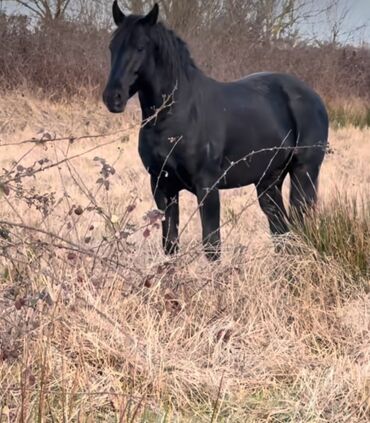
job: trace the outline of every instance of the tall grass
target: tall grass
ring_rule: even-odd
[[[361,278],[367,281],[367,287],[369,290],[368,281],[370,277],[370,203],[367,195],[357,199],[349,194],[338,194],[328,207],[328,205],[322,207],[319,212],[312,217],[306,220],[304,225],[299,232],[305,242],[312,247],[323,257],[328,260],[335,260],[343,266],[354,279]]]
[[[367,103],[363,103],[353,98],[352,100],[344,102],[332,101],[334,102],[328,102],[328,108],[329,118],[333,128],[337,129],[346,127],[351,126],[362,129],[370,127],[370,108]]]
[[[370,308],[366,282],[369,278],[365,260],[369,238],[368,202],[353,202],[351,193],[330,202],[334,178],[338,184],[345,171],[345,185],[364,183],[370,176],[367,161],[369,133],[353,129],[332,133],[330,142],[334,152],[325,162],[321,177],[323,208],[296,241],[295,254],[276,254],[267,231],[267,223],[258,205],[251,205],[246,211],[247,218],[234,219],[225,229],[231,235],[225,240],[222,263],[210,264],[205,260],[197,235],[200,231],[198,219],[192,220],[183,235],[179,255],[171,259],[163,255],[157,223],[146,219],[153,205],[147,174],[137,154],[137,127],[126,120],[114,118],[89,102],[84,106],[8,97],[0,109],[1,141],[0,280],[0,421],[111,422],[223,422],[360,423],[369,421],[369,342]],[[247,204],[255,190],[223,192],[224,222]],[[196,202],[185,196],[180,199],[183,222],[193,213]],[[99,138],[87,136],[108,132],[112,134]]]

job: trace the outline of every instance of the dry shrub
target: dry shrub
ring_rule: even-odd
[[[85,97],[100,97],[103,83],[107,73],[108,65],[108,52],[107,47],[109,36],[107,31],[99,30],[87,24],[61,21],[50,23],[46,22],[32,28],[29,21],[24,17],[0,15],[2,46],[0,57],[0,85],[4,90],[22,89],[36,93],[49,99],[57,100],[80,96]]]
[[[299,43],[289,39],[272,42],[261,41],[257,30],[247,30],[242,23],[237,24],[226,19],[220,22],[215,21],[204,27],[196,28],[192,25],[181,25],[179,21],[174,21],[184,38],[188,42],[200,67],[208,74],[222,80],[230,80],[258,71],[275,71],[292,73],[306,81],[323,96],[329,107],[332,120],[339,125],[351,123],[357,126],[367,126],[369,122],[369,105],[370,79],[368,70],[370,66],[370,53],[368,48],[343,47],[329,44],[315,45],[303,41]],[[6,90],[22,88],[54,100],[67,99],[80,96],[99,99],[108,74],[109,62],[108,51],[109,31],[97,28],[89,22],[59,21],[32,26],[25,17],[0,15],[2,46],[0,53],[0,86]]]

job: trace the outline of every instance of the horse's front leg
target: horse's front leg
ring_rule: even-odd
[[[178,191],[170,194],[164,189],[159,187],[156,179],[152,177],[151,180],[151,186],[153,195],[158,209],[164,212],[164,220],[162,223],[162,242],[165,254],[172,254],[177,253],[179,241],[178,237],[179,219],[179,198]]]
[[[199,188],[196,193],[200,212],[203,236],[202,236],[206,257],[210,260],[215,261],[220,258],[220,249],[221,245],[220,230],[220,197],[218,189],[209,190],[208,188]]]

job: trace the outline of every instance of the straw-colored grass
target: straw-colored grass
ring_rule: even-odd
[[[359,99],[353,98],[345,98],[347,99],[336,100],[332,100],[328,102],[328,108],[330,120],[333,127],[337,129],[339,128],[343,128],[347,126],[351,126],[362,129],[370,127],[370,108],[368,102]]]
[[[321,171],[319,215],[304,236],[297,237],[289,254],[275,254],[265,219],[256,202],[255,190],[251,187],[222,193],[223,257],[221,264],[207,263],[199,245],[199,217],[189,218],[197,206],[193,196],[181,193],[181,224],[184,229],[179,256],[168,260],[161,251],[157,216],[147,213],[155,208],[150,192],[148,175],[141,165],[137,150],[137,130],[135,105],[123,116],[111,116],[99,104],[52,104],[27,97],[0,97],[0,158],[2,171],[0,227],[0,421],[109,422],[367,422],[370,417],[370,324],[369,273],[349,270],[347,249],[360,242],[343,244],[343,237],[369,228],[369,216],[356,217],[350,201],[367,201],[370,183],[370,131],[347,127],[333,131],[330,136],[331,151]],[[20,144],[31,139],[66,138],[70,140]],[[369,266],[370,251],[361,249],[361,266]],[[82,135],[109,134],[105,137],[78,139]],[[345,231],[334,215],[346,222]],[[56,163],[60,164],[43,171],[37,170]],[[369,232],[362,237],[369,246]],[[327,243],[322,249],[323,232]]]

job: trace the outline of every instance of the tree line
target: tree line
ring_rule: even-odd
[[[350,33],[356,33],[366,25],[361,23],[353,27],[348,27],[347,19],[351,11],[352,3],[348,0],[322,0],[320,3],[314,0],[184,0],[157,0],[160,6],[162,19],[178,31],[201,34],[226,24],[228,25],[228,33],[240,33],[257,43],[285,42],[296,43],[304,38],[317,38],[317,34],[302,33],[302,28],[308,22],[319,22],[321,35],[327,42],[337,43],[341,40],[345,41]],[[67,20],[87,21],[99,28],[109,28],[111,21],[110,13],[112,0],[3,0],[3,3],[13,4],[20,13],[26,13],[43,23],[56,21]],[[146,0],[120,0],[121,8],[129,13],[145,13],[152,4]]]
[[[356,115],[370,124],[370,51],[369,47],[342,43],[349,28],[345,21],[350,11],[343,0],[321,0],[319,9],[317,0],[159,0],[162,20],[182,36],[187,43],[196,62],[205,73],[219,80],[232,80],[257,71],[276,71],[294,74],[308,83],[322,95],[330,108],[339,116],[348,116],[348,108],[356,110]],[[2,13],[0,7],[0,90],[27,90],[54,100],[79,96],[99,99],[109,70],[109,38],[113,27],[111,12],[112,0],[3,0],[1,4],[17,6],[16,13]],[[145,13],[153,3],[143,0],[120,0],[121,7],[128,13]],[[325,21],[330,29],[326,40],[304,31],[309,20],[316,22]]]

